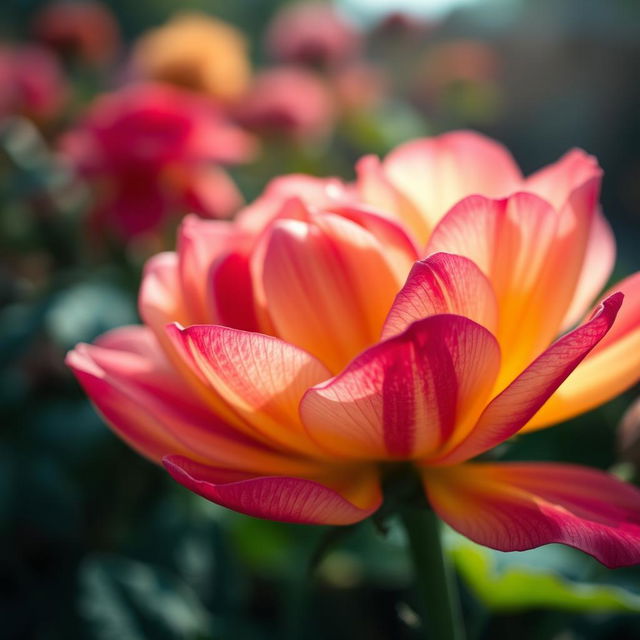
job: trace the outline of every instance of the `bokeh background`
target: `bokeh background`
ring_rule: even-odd
[[[383,154],[408,138],[473,127],[507,144],[527,174],[577,146],[597,156],[606,173],[601,202],[619,243],[615,280],[639,268],[640,254],[640,3],[635,0],[581,0],[409,1],[347,0],[333,5],[259,0],[144,0],[78,1],[2,0],[0,12],[0,637],[10,640],[273,639],[411,639],[420,632],[402,533],[393,526],[381,533],[369,521],[334,538],[326,528],[275,524],[238,515],[193,496],[110,434],[63,363],[64,353],[78,341],[90,341],[106,329],[137,321],[136,293],[146,257],[174,245],[174,229],[185,212],[225,216],[256,196],[272,176],[294,171],[353,179],[353,162],[365,153]],[[503,554],[480,548],[451,534],[447,543],[458,574],[469,639],[632,640],[640,637],[640,569],[607,570],[584,554],[553,545],[526,553]],[[619,437],[620,421],[638,393],[637,387],[609,404],[557,428],[517,439],[501,452],[502,458],[571,461],[612,470],[630,480],[638,479],[640,411],[627,415],[625,443]],[[170,119],[192,118],[210,132],[213,147],[204,154],[171,142],[175,157],[146,159],[140,149],[166,144],[164,125],[127,118],[129,105],[162,100]],[[91,145],[106,131],[106,141],[121,140],[113,158],[97,167]],[[108,129],[103,118],[125,119],[121,129]],[[306,561],[321,548],[313,576]],[[235,140],[232,153],[220,142],[226,134]],[[133,96],[132,87],[154,88]]]

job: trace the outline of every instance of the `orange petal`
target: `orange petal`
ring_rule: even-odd
[[[540,429],[576,416],[611,399],[640,380],[640,272],[637,272],[611,288],[609,294],[613,291],[621,291],[625,297],[617,319],[609,333],[562,385],[527,425],[524,430],[529,431]]]
[[[328,370],[310,354],[276,338],[215,325],[202,325],[181,329],[174,324],[166,329],[177,348],[201,377],[245,422],[244,430],[268,444],[312,455],[319,453],[319,449],[310,439],[301,424],[297,408],[303,394],[308,388],[330,376]]]
[[[488,404],[477,423],[462,442],[456,447],[449,443],[445,450],[429,461],[430,464],[455,464],[476,456],[494,447],[518,432],[598,343],[604,338],[614,322],[621,305],[623,296],[619,292],[606,299],[590,320],[554,343]]]
[[[384,244],[369,231],[345,218],[333,213],[312,214],[308,222],[293,220],[280,220],[273,226],[264,257],[262,277],[266,304],[276,335],[311,352],[319,358],[334,372],[339,371],[351,358],[378,339],[387,313],[401,284],[397,259],[392,263],[387,257]],[[409,271],[413,256],[406,256],[405,275]]]
[[[453,207],[433,232],[427,251],[445,251],[465,256],[474,261],[491,281],[498,300],[500,315],[497,336],[503,352],[503,367],[497,385],[502,388],[551,342],[558,332],[574,293],[584,259],[597,185],[589,182],[572,193],[569,204],[558,214],[540,197],[527,193],[518,193],[505,200],[492,200],[479,196],[469,197]],[[589,206],[579,207],[571,205],[588,199]]]

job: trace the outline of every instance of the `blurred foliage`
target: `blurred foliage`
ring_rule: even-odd
[[[143,259],[159,247],[82,242],[88,193],[57,157],[54,139],[96,94],[117,83],[107,72],[69,67],[74,99],[53,130],[17,114],[0,125],[0,534],[0,637],[12,640],[266,639],[407,639],[416,637],[420,622],[412,606],[411,576],[402,532],[393,522],[384,535],[370,521],[336,534],[329,529],[269,523],[234,514],[191,495],[109,433],[63,364],[64,352],[78,341],[89,341],[110,328],[136,322],[136,296]],[[382,154],[402,140],[461,126],[477,127],[507,143],[527,172],[553,159],[575,144],[597,155],[606,171],[602,203],[621,244],[617,278],[638,267],[640,192],[640,127],[638,119],[640,74],[640,5],[631,1],[603,2],[511,2],[508,10],[462,9],[414,38],[410,32],[371,37],[369,57],[386,67],[391,85],[384,101],[342,117],[333,136],[314,145],[273,145],[253,164],[231,171],[247,200],[257,195],[269,178],[286,171],[351,176],[353,161],[364,153]],[[620,640],[640,638],[640,569],[608,571],[587,556],[555,545],[520,554],[503,554],[479,547],[452,534],[448,543],[458,571],[469,640]],[[611,403],[560,427],[520,437],[497,453],[508,460],[571,460],[605,469],[617,464],[615,427],[637,389]],[[420,52],[427,44],[472,38],[493,47],[503,71],[488,81],[451,77],[442,94],[433,94],[429,75],[411,86]],[[264,28],[281,3],[271,0],[184,0],[179,8],[201,9],[233,23],[249,36],[253,64],[266,65],[262,44]],[[112,0],[106,3],[118,19],[126,43],[176,12],[174,0]],[[45,0],[4,0],[0,5],[0,33],[6,40],[27,41],[33,16]],[[308,563],[319,548],[324,550],[312,572]]]

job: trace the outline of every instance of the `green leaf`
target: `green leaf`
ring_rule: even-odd
[[[193,591],[173,574],[162,568],[141,563],[120,556],[96,555],[87,559],[80,569],[80,613],[91,629],[93,637],[103,640],[145,640],[150,637],[159,640],[192,640],[211,637],[211,618]]]
[[[553,545],[528,552],[503,553],[482,547],[454,534],[449,539],[449,552],[462,579],[476,596],[488,609],[496,611],[513,611],[542,608],[578,612],[640,612],[640,596],[618,586],[584,580],[572,580],[560,574],[562,565],[571,572],[575,563],[571,550]],[[561,562],[554,566],[553,560]],[[562,561],[566,558],[569,565]]]

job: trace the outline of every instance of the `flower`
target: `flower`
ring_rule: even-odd
[[[326,67],[338,65],[356,56],[361,47],[360,34],[329,4],[322,2],[303,2],[287,6],[278,12],[268,27],[266,38],[266,48],[273,57],[281,62]]]
[[[33,25],[33,31],[36,38],[64,55],[71,55],[93,64],[102,64],[110,62],[115,56],[120,45],[120,34],[118,24],[107,6],[99,2],[85,1],[81,3],[64,0],[48,4],[37,13]]]
[[[602,472],[563,464],[469,462],[517,433],[549,424],[608,399],[640,375],[640,275],[631,276],[591,306],[611,267],[612,237],[597,207],[600,170],[593,159],[577,150],[525,180],[503,147],[474,133],[459,132],[403,145],[381,162],[369,157],[360,163],[358,184],[299,176],[279,178],[232,223],[185,219],[176,251],[157,255],[147,264],[139,299],[144,326],[122,328],[106,334],[93,345],[79,344],[68,356],[69,365],[111,426],[143,455],[163,464],[177,481],[209,500],[254,516],[293,522],[347,524],[364,519],[380,507],[382,463],[411,464],[419,472],[431,506],[447,523],[476,542],[504,550],[522,550],[558,541],[591,553],[609,567],[640,562],[640,491]]]
[[[66,157],[79,172],[94,184],[99,193],[99,202],[93,214],[95,222],[126,238],[158,229],[169,216],[189,210],[207,217],[217,217],[229,215],[239,206],[241,199],[235,185],[219,165],[247,160],[253,152],[253,141],[247,134],[229,123],[218,109],[196,95],[167,86],[146,84],[129,87],[97,99],[80,125],[64,137],[61,146]]]
[[[223,102],[233,102],[244,94],[249,84],[251,72],[246,39],[240,31],[229,24],[204,13],[181,13],[166,24],[143,35],[136,43],[132,55],[133,70],[143,78],[173,84],[199,92]]]
[[[333,96],[320,78],[312,72],[301,68],[291,67],[276,67],[257,74],[248,93],[238,105],[235,114],[238,121],[244,126],[259,134],[277,137],[285,137],[302,141],[311,139],[316,140],[329,134],[333,126],[336,114]]]
[[[64,104],[68,94],[67,81],[55,57],[47,50],[34,44],[17,47],[0,46],[0,85],[2,89],[0,96],[0,117],[17,114],[24,115],[39,121],[48,120],[57,116]]]

